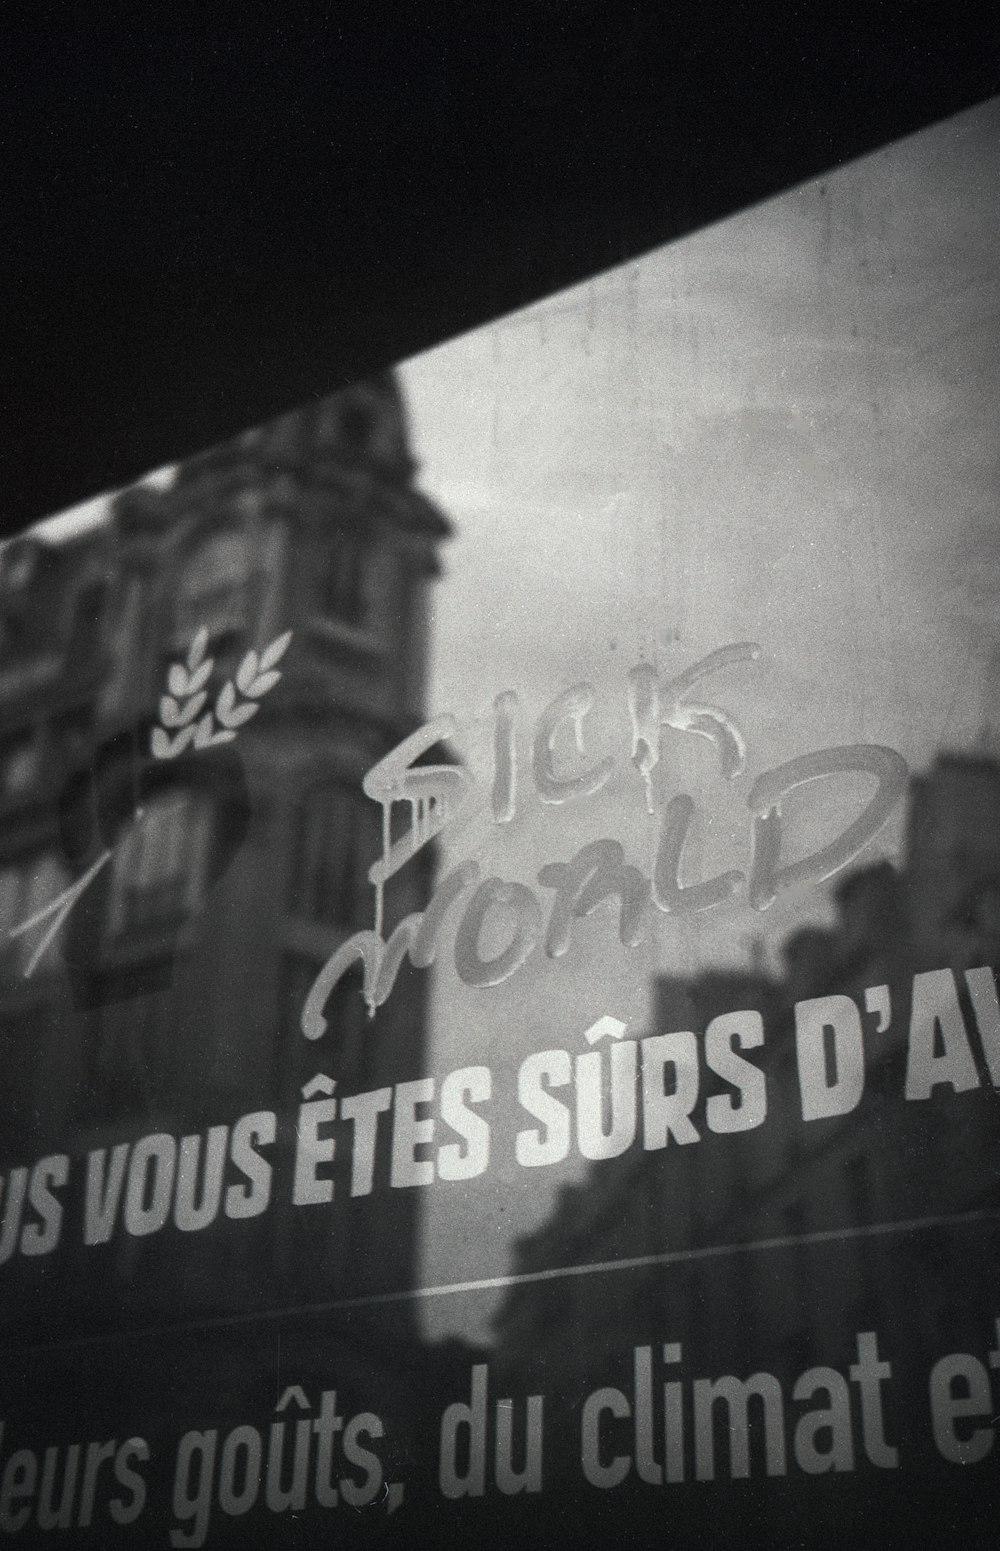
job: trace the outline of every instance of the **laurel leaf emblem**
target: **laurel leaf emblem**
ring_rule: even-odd
[[[268,672],[260,673],[253,681],[246,693],[254,699],[258,699],[273,689],[283,676],[279,670],[272,670]]]
[[[160,700],[160,720],[164,727],[173,728],[185,726],[196,717],[207,699],[206,693],[202,691],[190,698],[186,705],[182,705],[170,696],[162,696]]]
[[[251,687],[259,670],[259,659],[257,653],[252,650],[245,655],[240,664],[236,676],[236,685],[243,695],[251,694]]]
[[[275,639],[261,655],[259,669],[264,672],[274,669],[284,654],[292,638],[292,631],[287,631]]]
[[[189,725],[179,732],[173,739],[160,727],[154,727],[151,736],[151,750],[155,758],[164,759],[176,758],[186,749],[195,737],[195,726]]]
[[[196,634],[190,647],[187,659],[187,667],[193,671],[198,667],[204,656],[208,642],[208,632],[206,627],[202,626]]]
[[[208,697],[207,685],[215,660],[206,656],[209,636],[204,625],[194,637],[184,663],[171,663],[167,675],[167,692],[159,700],[159,725],[151,731],[151,751],[156,759],[174,759],[192,743],[199,750],[232,741],[238,728],[249,722],[259,712],[261,699],[275,688],[283,675],[275,666],[282,658],[292,638],[292,631],[284,632],[259,653],[252,649],[244,655],[233,679],[227,680],[217,695],[214,708],[204,710]]]

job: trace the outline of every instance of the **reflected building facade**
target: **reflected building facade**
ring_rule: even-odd
[[[900,1358],[885,1425],[919,1457],[928,1450],[926,1372],[941,1350],[981,1351],[993,1338],[999,1246],[996,1175],[983,1163],[996,1155],[1000,1126],[982,1023],[990,1021],[987,997],[974,1010],[963,972],[1000,965],[1000,765],[985,755],[945,754],[910,786],[906,851],[899,869],[884,861],[847,875],[835,890],[837,918],[831,929],[801,929],[785,943],[783,973],[720,971],[658,981],[655,1032],[692,1031],[699,1047],[700,1091],[687,1131],[643,1151],[641,1098],[635,1139],[618,1157],[590,1164],[583,1182],[564,1187],[550,1219],[516,1244],[511,1285],[495,1318],[498,1365],[511,1392],[546,1386],[570,1416],[596,1384],[620,1385],[631,1415],[634,1394],[633,1352],[645,1351],[656,1379],[679,1379],[683,1370],[659,1364],[661,1347],[690,1372],[747,1376],[762,1368],[788,1387],[812,1365],[851,1366],[858,1333],[874,1333],[884,1356]],[[804,1121],[795,1006],[819,998],[850,998],[861,1020],[865,1068],[863,1093],[842,1113]],[[712,1020],[738,1011],[760,1015],[763,1042],[746,1053],[766,1084],[766,1116],[747,1128],[716,1135],[706,1123],[706,1101],[734,1090],[704,1066],[703,1038]],[[941,999],[932,1037],[935,1056],[943,1055],[952,1008],[960,1011],[977,1071],[954,1087],[945,1077],[929,1096],[904,1097],[914,977],[941,970],[955,986],[955,1003]],[[750,1474],[764,1474],[762,1411],[751,1419]],[[632,1437],[625,1423],[607,1423],[604,1448],[609,1459]],[[835,1082],[837,1057],[824,1030],[825,1082]],[[694,1478],[690,1427],[685,1442],[687,1480]],[[661,1461],[663,1416],[651,1423]],[[568,1477],[579,1473],[579,1457],[560,1462]],[[679,1087],[683,1073],[657,1079]]]
[[[57,545],[30,533],[0,555],[0,1023],[2,1174],[49,1151],[77,1158],[149,1135],[200,1136],[206,1182],[210,1130],[251,1111],[276,1115],[274,1141],[257,1138],[274,1171],[273,1206],[255,1222],[215,1221],[209,1234],[162,1233],[83,1248],[58,1320],[100,1314],[108,1284],[118,1286],[117,1318],[166,1315],[181,1295],[188,1310],[295,1302],[411,1285],[416,1271],[417,1193],[380,1188],[352,1211],[341,1146],[325,1173],[334,1181],[335,1200],[289,1212],[298,1104],[317,1072],[349,1093],[422,1076],[426,1058],[425,978],[404,965],[391,1000],[368,1020],[355,975],[346,977],[327,1006],[328,1035],[309,1045],[298,1026],[303,1001],[319,968],[340,940],[374,921],[368,869],[382,851],[380,812],[361,790],[363,774],[422,722],[428,639],[428,599],[450,524],[415,487],[401,396],[388,373],[251,431],[180,466],[168,487],[137,487],[116,498],[102,526]],[[149,749],[153,727],[192,710],[199,719],[252,649],[260,659],[290,631],[274,683],[258,662],[257,699],[228,739],[157,761]],[[426,901],[431,847],[386,886],[385,927]],[[18,935],[15,929],[85,878],[90,879],[42,953],[37,951],[53,917]],[[32,1278],[23,1258],[6,1266],[12,1312]],[[397,1328],[407,1328],[409,1303],[392,1306]]]

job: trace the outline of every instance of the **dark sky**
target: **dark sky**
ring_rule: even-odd
[[[308,27],[128,26],[35,23],[6,29],[0,75],[4,231],[0,267],[5,296],[0,464],[8,529],[134,479],[344,382],[545,294],[1000,90],[997,31],[955,9],[919,17],[903,5],[798,10],[737,3],[693,7],[549,0],[547,5],[480,2],[464,9],[343,4]]]

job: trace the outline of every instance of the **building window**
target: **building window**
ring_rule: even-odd
[[[373,405],[356,398],[345,404],[340,416],[340,424],[341,434],[346,447],[352,452],[359,455],[366,451],[377,428],[377,413]]]
[[[46,752],[46,757],[55,756],[63,766],[75,766],[90,748],[94,721],[93,706],[90,702],[85,702],[54,715],[49,725]]]
[[[117,847],[112,864],[109,922],[110,933],[166,925],[198,911],[206,893],[211,829],[211,808],[206,799],[181,790],[157,793],[146,802],[142,817],[133,824]]]
[[[141,1121],[155,1111],[156,1102],[167,1090],[167,1065],[169,1038],[172,1028],[168,1005],[156,989],[170,982],[169,960],[145,965],[139,971],[132,967],[124,974],[103,975],[97,1003],[103,1011],[86,1026],[83,1077],[75,1095],[75,1119],[87,1126]]]
[[[115,650],[109,653],[109,660],[100,691],[101,716],[111,718],[126,705],[130,686],[135,682],[138,664],[142,661],[145,593],[141,579],[130,577],[123,583],[108,634],[115,642]],[[186,639],[179,643],[185,651],[189,643]]]
[[[40,774],[38,739],[34,729],[29,728],[7,736],[0,743],[0,798],[12,798],[20,796],[31,790]]]
[[[91,664],[100,648],[108,589],[106,582],[99,581],[86,584],[78,593],[74,603],[71,648],[74,657],[78,663]]]
[[[10,932],[54,900],[70,885],[71,879],[66,869],[53,853],[44,853],[40,856],[0,868],[0,962],[8,975],[26,973],[39,943],[51,926],[51,919],[44,920],[27,933],[11,939]],[[56,934],[35,963],[32,974],[56,967],[61,962],[60,935]]]
[[[370,579],[371,546],[358,535],[340,531],[332,536],[323,558],[320,606],[325,617],[354,629],[363,630],[369,625],[371,612]]]
[[[380,815],[378,809],[359,788],[340,782],[328,782],[306,791],[299,814],[293,876],[291,905],[294,914],[347,929],[371,922],[373,895],[366,873],[379,854]]]
[[[58,632],[61,604],[44,585],[56,563],[38,542],[27,537],[3,546],[0,556],[0,650],[4,667],[52,649]],[[52,618],[53,604],[58,617]]]
[[[247,535],[235,529],[215,534],[201,542],[185,561],[178,582],[174,618],[174,644],[184,650],[202,627],[207,628],[210,653],[224,652],[242,642],[253,619],[255,601],[252,595],[253,570],[250,546]]]

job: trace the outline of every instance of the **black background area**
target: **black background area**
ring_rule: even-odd
[[[974,8],[804,7],[719,3],[698,7],[546,0],[545,5],[479,0],[466,7],[339,5],[303,28],[256,26],[237,12],[226,27],[7,26],[0,69],[3,183],[0,489],[4,532],[195,452],[239,430],[972,104],[1000,90],[999,22],[977,21]]]

